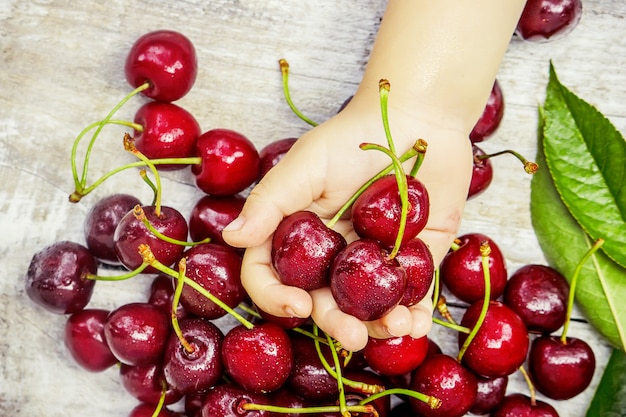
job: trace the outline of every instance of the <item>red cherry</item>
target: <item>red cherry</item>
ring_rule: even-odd
[[[187,94],[195,82],[197,75],[197,59],[195,49],[190,40],[182,34],[174,31],[166,30],[157,30],[143,35],[135,41],[128,54],[125,63],[125,76],[130,85],[134,88],[138,87],[146,82],[150,82],[150,87],[141,93],[157,101],[169,102],[177,100]]]
[[[508,383],[508,376],[505,376],[493,378],[488,378],[477,376],[477,396],[475,401],[470,410],[471,414],[482,415],[488,414],[500,405],[506,394]]]
[[[555,40],[563,37],[571,32],[578,24],[582,15],[582,0],[527,0],[515,32],[522,40],[537,42],[545,42]]]
[[[370,367],[376,372],[382,375],[389,376],[401,375],[413,371],[426,357],[429,345],[427,337],[415,338],[408,335],[400,337],[393,337],[385,339],[375,339],[370,337],[363,351],[365,359]]]
[[[142,126],[143,131],[135,131],[134,142],[137,149],[149,159],[172,158],[182,158],[194,156],[196,141],[201,132],[200,126],[191,113],[176,104],[160,102],[148,102],[141,106],[135,114],[134,122]],[[160,169],[168,170],[183,168],[187,166],[182,164],[170,165],[156,165]]]
[[[68,319],[65,325],[64,332],[64,342],[74,360],[82,367],[91,372],[97,372],[104,371],[119,362],[111,351],[105,339],[104,332],[104,325],[109,314],[109,310],[97,309],[85,309],[73,313]]]
[[[222,230],[239,215],[245,202],[245,198],[238,194],[227,196],[218,197],[220,196],[205,195],[198,200],[192,209],[189,219],[189,232],[190,236],[193,241],[200,241],[210,237],[212,243],[227,245],[222,238]]]
[[[516,371],[525,361],[529,346],[529,338],[524,322],[510,308],[498,301],[491,301],[488,307],[487,313],[481,326],[462,357],[462,363],[477,374],[485,377],[492,378],[509,375]],[[483,305],[482,300],[471,305],[466,311],[460,323],[464,327],[473,328],[478,319]],[[458,343],[460,348],[467,338],[467,334],[458,332]]]
[[[46,247],[34,254],[27,269],[25,283],[26,293],[33,302],[54,313],[61,314],[70,314],[82,310],[90,301],[96,280],[85,278],[89,275],[95,275],[97,271],[97,263],[95,258],[86,247],[78,243],[67,241],[60,241]]]
[[[267,396],[257,393],[250,392],[234,384],[223,384],[212,387],[207,393],[204,400],[201,412],[201,417],[265,417],[270,415],[270,411],[260,410],[254,410],[248,411],[241,407],[246,403],[261,404],[268,404]]]
[[[419,238],[414,239],[402,245],[401,246],[395,258],[401,266],[405,269],[407,276],[407,286],[401,299],[400,304],[406,306],[410,306],[415,304],[422,300],[427,294],[434,278],[435,266],[430,250],[424,241]]]
[[[474,143],[481,142],[494,134],[500,124],[504,114],[504,102],[502,90],[497,80],[495,80],[487,102],[482,114],[470,133],[470,140]]]
[[[492,417],[518,417],[522,416],[527,417],[559,417],[559,415],[555,409],[549,404],[543,401],[537,400],[533,403],[529,397],[518,393],[514,393],[505,397],[497,408],[491,414]]]
[[[198,188],[208,194],[224,196],[238,193],[244,190],[259,178],[260,168],[260,158],[254,144],[245,136],[232,130],[224,129],[214,129],[201,134],[196,143],[196,154],[201,157],[202,163],[198,165],[192,165],[192,169]]]
[[[482,159],[478,157],[485,154],[485,152],[477,146],[473,144],[472,146],[473,152],[473,168],[470,185],[468,192],[468,199],[475,197],[483,193],[490,185],[493,179],[493,167],[489,158]]]
[[[133,408],[130,413],[128,417],[154,417],[154,413],[156,409],[156,404],[140,403]],[[157,415],[156,417],[180,417],[176,413],[164,407],[163,407]]]
[[[259,154],[261,162],[260,165],[260,179],[272,168],[278,163],[291,148],[297,139],[295,138],[285,138],[283,139],[277,140],[268,144],[260,150]]]
[[[162,393],[164,382],[166,385],[166,390],[164,400],[165,405],[176,403],[182,398],[182,394],[173,389],[167,385],[160,364],[138,365],[134,365],[120,364],[120,378],[121,384],[127,392],[135,398],[142,402],[155,405],[159,403]]]

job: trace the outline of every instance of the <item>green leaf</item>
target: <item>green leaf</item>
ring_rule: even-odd
[[[541,248],[548,263],[563,274],[566,278],[571,279],[577,264],[591,246],[593,242],[571,215],[561,199],[548,170],[544,169],[546,162],[542,144],[543,140],[543,116],[540,111],[538,135],[538,150],[536,160],[540,167],[531,180],[531,221]],[[608,257],[601,251],[597,251],[583,267],[577,285],[576,300],[590,324],[614,346],[623,350],[626,345],[626,284],[626,270]]]
[[[622,351],[614,350],[611,355],[591,403],[587,411],[586,417],[626,417],[626,354]]]
[[[551,64],[544,108],[544,149],[547,165],[557,190],[570,213],[593,240],[600,238],[605,240],[602,250],[619,265],[626,266],[626,179],[626,141],[605,116],[592,106],[576,96],[559,82],[553,66]]]

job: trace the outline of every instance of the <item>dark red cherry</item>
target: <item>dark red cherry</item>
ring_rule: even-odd
[[[187,94],[195,82],[197,75],[197,60],[195,48],[189,39],[181,33],[168,30],[158,30],[145,34],[136,40],[128,53],[125,63],[125,76],[130,85],[135,88],[147,82],[151,83],[149,88],[141,93],[155,100],[167,102],[175,101]]]
[[[196,154],[201,157],[202,163],[198,165],[191,165],[197,187],[208,194],[221,196],[237,194],[245,189],[258,180],[260,171],[260,158],[253,142],[243,135],[232,130],[224,129],[213,129],[201,134],[196,143]]]
[[[160,308],[169,316],[171,316],[173,299],[175,287],[174,279],[170,275],[158,274],[153,280],[150,286],[148,299],[148,303]],[[183,308],[181,303],[178,303],[177,308],[177,318],[180,319],[187,316],[187,312]]]
[[[395,258],[401,266],[405,269],[407,276],[407,286],[400,302],[401,305],[408,306],[414,305],[423,299],[427,294],[430,288],[434,278],[435,266],[430,250],[423,240],[419,238],[414,239],[401,245],[401,246]]]
[[[133,408],[130,413],[128,417],[155,417],[154,413],[158,405],[145,403],[140,403]],[[159,411],[156,417],[179,417],[178,414],[164,407]]]
[[[136,302],[123,305],[110,312],[104,327],[104,332],[108,345],[115,356],[120,362],[132,365],[146,365],[160,362],[165,347],[165,343],[170,333],[170,318],[161,309],[148,303]]]
[[[269,403],[276,406],[297,409],[314,406],[315,404],[308,401],[292,391],[286,386],[284,386],[277,390],[267,394],[269,399]],[[268,413],[270,417],[301,417],[304,415],[295,409],[292,413],[272,412]],[[317,413],[312,415],[316,417],[319,417]]]
[[[219,381],[223,374],[223,364],[221,358],[221,346],[223,339],[223,333],[216,325],[209,321],[201,318],[186,318],[179,321],[182,335],[192,348],[191,352],[185,348],[176,334],[172,333],[167,341],[167,345],[163,357],[163,370],[166,380],[171,387],[184,395],[194,392],[209,389]]]
[[[236,250],[230,247],[211,243],[206,243],[191,247],[183,255],[186,259],[186,277],[194,281],[232,309],[243,301],[246,295],[245,290],[242,285],[240,276],[242,261],[241,257]],[[186,312],[209,319],[215,319],[228,314],[225,310],[187,284],[183,288],[180,301]]]
[[[574,397],[584,391],[589,385],[593,377],[596,362],[594,353],[588,343],[581,339],[568,337],[564,344],[558,336],[540,336],[533,340],[529,355],[529,373],[537,390],[549,398],[557,400],[566,400]]]
[[[489,158],[481,158],[479,157],[487,154],[479,147],[473,144],[472,146],[473,152],[473,167],[470,185],[468,192],[468,199],[475,197],[483,193],[490,185],[493,179],[493,167]]]
[[[95,275],[97,271],[97,264],[96,259],[84,245],[70,241],[60,241],[45,247],[33,255],[27,270],[25,278],[26,293],[32,301],[50,311],[59,314],[70,314],[82,310],[90,301],[96,280],[86,278],[90,275]]]
[[[498,301],[491,301],[488,307],[487,313],[482,324],[464,354],[462,360],[463,364],[479,375],[490,378],[509,375],[516,371],[525,361],[529,346],[529,338],[524,322],[510,308]],[[482,300],[471,305],[464,314],[460,324],[468,328],[473,328],[478,319],[483,305]],[[462,346],[468,334],[458,332],[458,346]]]
[[[283,386],[290,374],[293,364],[293,355],[291,342],[285,330],[274,323],[265,322],[257,324],[251,329],[239,325],[234,327],[226,333],[222,346],[222,358],[226,373],[240,386],[249,392],[264,393],[274,391]]]
[[[182,394],[168,386],[162,372],[162,368],[160,364],[139,365],[134,366],[125,364],[120,364],[120,381],[123,388],[132,396],[142,402],[155,405],[159,403],[162,393],[164,383],[166,387],[164,399],[164,404],[169,405],[177,402],[183,397]]]
[[[501,403],[505,396],[508,384],[508,376],[505,376],[493,378],[488,378],[477,376],[477,382],[478,386],[476,399],[470,410],[471,414],[482,415],[488,414],[492,411]]]
[[[407,283],[406,272],[395,259],[390,259],[387,252],[381,248],[376,241],[368,239],[360,239],[350,243],[334,257],[330,272],[330,288],[333,296],[339,308],[344,312],[364,321],[375,320],[382,317],[398,305],[404,294]]]
[[[197,242],[210,237],[212,243],[216,243],[226,245],[222,237],[222,230],[239,215],[245,202],[245,198],[241,195],[235,194],[236,195],[218,197],[220,196],[205,195],[198,200],[192,209],[189,219],[189,233],[192,240]]]
[[[224,417],[262,417],[271,415],[268,411],[262,410],[245,410],[242,406],[249,403],[254,404],[268,404],[267,396],[262,394],[250,392],[233,384],[222,384],[214,387],[209,390],[206,395],[203,403],[201,417],[213,417],[217,416]]]
[[[316,213],[303,210],[284,217],[275,231],[272,239],[271,256],[272,264],[281,282],[286,285],[298,287],[308,291],[320,288],[328,285],[330,265],[335,257],[346,245],[346,240],[342,235],[326,226]]]
[[[481,246],[484,242],[488,243],[491,250],[488,260],[490,276],[490,291],[491,299],[497,299],[503,294],[507,279],[507,273],[504,257],[497,244],[490,238],[483,234],[477,233],[468,233],[457,238],[458,248],[450,251],[444,258],[440,266],[440,278],[450,292],[463,301],[470,303],[483,300],[485,287],[484,273],[482,263]]]
[[[105,197],[101,199],[93,205],[85,218],[83,229],[86,245],[90,252],[100,261],[107,264],[116,265],[121,264],[114,249],[114,232],[121,219],[138,204],[140,204],[139,199],[129,194],[117,193]]]
[[[477,382],[473,373],[459,363],[456,359],[444,354],[437,354],[428,358],[412,372],[411,389],[436,398],[441,401],[441,405],[434,409],[427,403],[411,397],[409,401],[414,411],[424,417],[462,417],[468,412],[475,400],[477,393]]]
[[[401,216],[401,202],[396,177],[392,175],[387,175],[377,180],[363,193],[356,199],[351,210],[354,229],[360,237],[376,240],[385,246],[393,247],[395,243]],[[413,177],[407,175],[409,208],[402,242],[407,242],[415,237],[425,226],[428,219],[430,207],[428,192],[423,184]]]
[[[509,277],[503,297],[504,303],[517,313],[524,322],[529,331],[541,333],[552,333],[561,327],[565,321],[569,289],[569,285],[566,279],[555,269],[546,265],[528,264],[519,268]]]
[[[142,265],[143,259],[139,253],[139,246],[143,244],[148,245],[158,261],[167,266],[171,266],[180,259],[185,247],[179,244],[168,242],[155,235],[135,216],[134,212],[129,212],[120,221],[114,235],[116,252],[122,264],[132,271]],[[188,228],[186,220],[178,210],[162,205],[160,215],[156,215],[155,206],[142,206],[143,211],[150,224],[160,233],[172,239],[186,242],[188,234]],[[153,273],[158,271],[150,266],[144,271]]]
[[[388,376],[405,374],[413,370],[424,361],[428,350],[428,340],[426,336],[419,338],[414,338],[409,335],[399,337],[393,337],[385,339],[376,339],[370,337],[363,351],[365,359],[370,367],[379,374]]]
[[[559,417],[559,415],[554,407],[544,401],[536,400],[533,403],[529,397],[525,395],[517,393],[513,393],[505,397],[500,404],[491,414],[492,417]]]
[[[298,138],[284,138],[271,142],[265,146],[259,151],[260,161],[260,179],[272,168],[278,163],[291,148]]]
[[[496,79],[493,85],[487,102],[482,114],[470,133],[470,140],[474,143],[481,142],[494,134],[500,124],[504,114],[504,100],[502,90],[498,81]]]
[[[582,0],[528,0],[526,3],[516,28],[515,34],[523,40],[537,42],[546,42],[562,38],[574,30],[581,18],[582,14]]]
[[[173,103],[157,102],[152,101],[144,104],[137,111],[134,118],[134,122],[142,126],[143,130],[134,132],[134,142],[137,149],[149,159],[172,158],[184,158],[193,156],[195,152],[195,146],[197,139],[201,132],[200,126],[192,114],[183,108]],[[182,164],[162,164],[156,165],[158,169],[169,170],[183,168],[189,166]]]
[[[103,371],[118,363],[117,359],[112,353],[105,339],[104,332],[104,325],[109,314],[109,310],[99,309],[84,309],[74,313],[68,317],[64,329],[64,342],[74,360],[82,367],[91,372],[98,372]]]

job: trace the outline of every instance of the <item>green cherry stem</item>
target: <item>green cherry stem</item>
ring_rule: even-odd
[[[157,186],[155,185],[153,181],[151,181],[147,174],[147,173],[146,169],[139,169],[139,174],[143,181],[150,187],[153,192],[153,199],[151,203],[151,205],[155,205],[156,203],[156,197],[158,190]]]
[[[525,369],[523,365],[518,368],[518,369],[522,375],[528,387],[529,391],[529,395],[531,406],[535,406],[536,404],[536,392],[534,384],[528,373]]]
[[[561,337],[559,338],[564,345],[567,341],[567,334],[570,324],[574,301],[577,282],[581,271],[584,265],[592,256],[604,243],[604,239],[598,238],[594,243],[586,252],[577,264],[573,273],[570,283],[566,316]]]
[[[113,276],[104,276],[92,274],[88,274],[85,276],[87,280],[88,279],[100,281],[121,281],[129,279],[141,274],[149,265],[143,262],[139,267],[125,274]]]
[[[351,207],[354,202],[372,183],[384,176],[389,174],[394,168],[393,164],[391,164],[377,173],[359,188],[346,202],[337,212],[333,218],[326,224],[330,229],[338,222],[347,210]],[[402,162],[404,162],[416,156],[418,152],[413,146],[398,159]]]
[[[399,158],[389,149],[377,144],[370,143],[360,144],[361,149],[366,150],[378,150],[386,154],[391,158],[398,187],[401,204],[401,214],[398,231],[396,236],[396,240],[393,248],[388,257],[390,259],[395,258],[400,248],[404,234],[409,209],[408,192],[408,187],[407,178]]]
[[[385,133],[387,141],[389,151],[395,155],[396,155],[395,145],[392,139],[392,136],[390,131],[388,115],[388,98],[390,90],[390,82],[384,78],[379,81],[379,92],[381,111],[383,126]]]
[[[182,274],[182,279],[185,285],[188,285],[205,297],[223,309],[241,323],[245,327],[248,329],[254,329],[254,324],[247,320],[241,315],[218,298],[212,294],[199,284]],[[178,278],[180,273],[159,262],[155,257],[149,246],[150,245],[142,244],[138,248],[138,253],[142,256],[143,262],[164,273],[174,278]]]
[[[241,409],[248,411],[268,411],[272,413],[297,415],[304,414],[341,413],[341,406],[324,406],[302,407],[291,407],[277,406],[266,404],[260,404],[244,402],[240,406]],[[377,416],[378,414],[372,405],[349,405],[344,408],[349,413],[345,416],[356,415],[367,415],[371,414]]]
[[[524,167],[525,172],[529,174],[533,174],[537,171],[539,167],[537,163],[528,160],[523,156],[519,153],[513,150],[507,150],[504,150],[490,154],[481,155],[477,155],[475,158],[479,160],[483,160],[487,159],[504,154],[510,154],[516,157],[520,161],[521,161]]]
[[[182,258],[178,264],[178,273],[176,278],[177,282],[175,290],[172,298],[171,313],[171,321],[173,330],[185,350],[190,353],[195,350],[184,337],[178,321],[177,310],[184,286],[184,279],[186,272],[186,258]]]
[[[439,319],[435,317],[432,318],[433,323],[440,325],[443,327],[449,328],[458,332],[468,334],[470,333],[470,329],[466,327],[458,325],[459,324],[449,322],[449,321]]]
[[[414,147],[417,151],[417,157],[414,163],[409,175],[414,178],[417,174],[423,162],[427,149],[428,145],[426,141],[422,139],[418,139]]]
[[[338,387],[339,395],[339,410],[340,414],[344,417],[350,417],[351,413],[347,409],[347,403],[345,393],[345,389],[343,383],[342,371],[340,362],[339,357],[336,350],[331,348],[331,353],[335,367],[336,377]],[[329,344],[332,344],[333,342],[330,336],[326,333],[326,337]],[[319,349],[319,343],[316,342],[316,349]],[[319,354],[321,352],[318,350]]]
[[[145,212],[141,206],[142,205],[137,204],[133,209],[133,214],[136,219],[140,220],[153,235],[163,241],[177,245],[182,246],[195,246],[201,244],[210,242],[211,238],[206,238],[202,240],[193,242],[183,241],[172,238],[165,235],[156,229],[150,222],[145,214]]]
[[[402,388],[391,388],[378,393],[373,394],[362,400],[361,400],[359,404],[364,405],[376,400],[386,395],[402,395],[412,397],[417,399],[429,405],[433,409],[438,409],[441,405],[441,400],[433,396],[427,395],[413,390]]]
[[[284,59],[280,59],[279,62],[282,78],[283,93],[286,101],[293,112],[302,120],[315,128],[318,124],[307,117],[295,106],[291,98],[288,85],[289,70],[289,66],[288,62]]]
[[[76,187],[80,190],[85,186],[91,152],[95,143],[97,137],[106,124],[108,124],[115,113],[129,100],[136,95],[149,88],[151,83],[146,82],[133,90],[127,95],[109,112],[105,118],[98,122],[92,124],[90,128],[84,130],[74,142],[72,150],[72,170],[75,180],[75,182],[78,177],[75,163],[76,149],[79,143],[86,132],[97,126],[97,128],[92,137],[89,143],[86,151],[81,179],[76,183]]]
[[[161,391],[160,395],[159,400],[154,411],[152,415],[152,417],[158,417],[164,407],[167,390],[167,385],[164,379],[161,382]]]
[[[440,295],[437,301],[436,306],[437,309],[439,313],[444,319],[450,323],[455,324],[457,324],[450,312],[447,305],[447,301],[445,297],[446,296]]]
[[[155,165],[142,153],[137,149],[135,145],[134,140],[128,133],[125,133],[123,141],[124,143],[124,149],[134,155],[148,166],[155,178],[155,187],[156,191],[154,197],[155,216],[160,217],[161,213],[161,201],[162,191],[161,180],[160,175]]]
[[[491,296],[491,288],[489,264],[489,256],[491,253],[489,242],[485,241],[481,243],[480,247],[482,270],[483,268],[484,283],[485,289],[482,308],[478,318],[472,329],[459,351],[457,358],[460,363],[466,351],[482,325],[486,316],[489,307]]]
[[[433,305],[433,311],[436,307],[436,303],[434,301],[434,300],[438,300],[440,295],[440,269],[441,268],[437,267],[434,272],[433,293],[432,297]]]

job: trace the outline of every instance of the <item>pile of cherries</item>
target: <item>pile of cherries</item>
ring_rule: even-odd
[[[458,332],[458,356],[445,355],[433,339],[404,337],[370,340],[361,352],[348,352],[309,319],[275,317],[252,305],[240,281],[242,251],[223,242],[220,232],[239,214],[245,201],[245,190],[259,180],[289,149],[296,139],[281,139],[258,151],[248,138],[230,129],[202,131],[193,116],[174,103],[191,89],[198,71],[194,45],[180,33],[162,30],[148,33],[137,40],[128,54],[124,73],[133,90],[108,116],[84,129],[72,147],[72,170],[76,184],[69,201],[77,202],[110,176],[128,168],[138,168],[142,178],[154,191],[154,200],[146,205],[130,194],[119,193],[99,198],[84,220],[84,244],[65,240],[43,248],[33,256],[25,277],[26,294],[37,304],[54,313],[68,315],[63,340],[76,363],[92,373],[118,366],[121,384],[139,403],[128,416],[357,416],[461,416],[469,413],[499,416],[558,415],[552,406],[535,398],[534,389],[555,400],[570,399],[588,387],[595,368],[593,352],[584,341],[566,336],[573,290],[557,271],[544,265],[526,265],[508,277],[504,258],[495,241],[476,232],[459,237],[437,269],[427,246],[418,236],[429,215],[428,191],[415,176],[428,146],[422,141],[399,158],[389,150],[365,144],[364,149],[377,149],[390,156],[391,165],[371,178],[327,224],[310,211],[295,212],[282,220],[272,241],[272,265],[283,283],[310,290],[328,285],[340,308],[362,320],[376,320],[398,304],[409,306],[420,302],[434,285],[437,310],[443,319],[432,319]],[[79,144],[91,130],[90,150],[102,129],[108,124],[128,125],[135,133],[124,136],[124,148],[138,158],[136,162],[112,170],[91,186],[86,183],[89,151],[79,174],[76,156]],[[111,311],[88,306],[97,281],[130,279],[139,275],[152,276],[145,301],[121,305]],[[189,168],[203,193],[187,218],[175,208],[161,205],[160,175],[163,171]],[[474,144],[495,133],[503,113],[502,92],[496,82],[484,113],[471,135]],[[113,119],[115,111],[137,93],[149,98],[131,122]],[[479,180],[489,160],[475,145],[476,167],[468,199],[479,194],[489,183]],[[458,324],[446,310],[443,288],[469,306]],[[348,211],[359,239],[349,242],[332,228],[335,221]],[[529,394],[506,394],[508,377],[519,370],[528,380]],[[231,314],[239,323],[225,330],[215,320]],[[404,173],[401,161],[415,160],[411,173]],[[388,82],[381,80],[381,101],[388,90]],[[99,268],[124,273],[98,275]],[[561,337],[552,335],[563,326]]]

